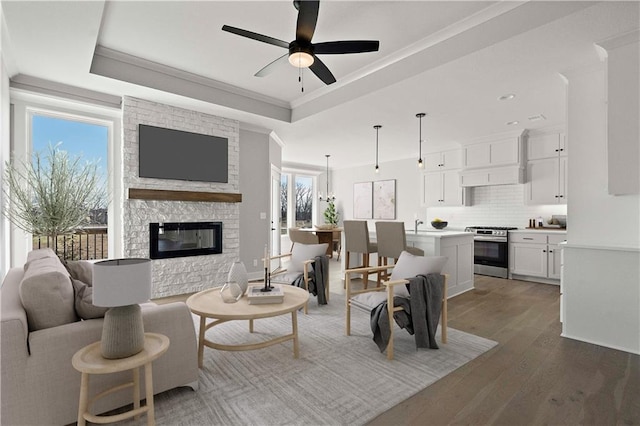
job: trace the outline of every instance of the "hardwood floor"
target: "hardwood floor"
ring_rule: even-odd
[[[640,425],[640,356],[560,337],[561,327],[559,320],[559,286],[495,278],[475,275],[475,290],[450,299],[448,303],[450,327],[497,341],[499,345],[371,421],[369,425],[500,425]],[[343,293],[339,263],[330,262],[331,293]],[[186,299],[187,294],[156,301],[160,303]]]
[[[371,421],[369,425],[444,425],[453,424],[540,425],[544,424],[563,425],[585,424],[598,425],[640,425],[640,356],[560,337],[561,327],[559,320],[559,290],[557,286],[479,276],[475,276],[475,290],[449,300],[449,326],[500,342],[498,346]]]

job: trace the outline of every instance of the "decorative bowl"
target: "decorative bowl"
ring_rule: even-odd
[[[437,229],[444,229],[448,224],[448,222],[446,221],[442,221],[438,222],[432,221],[431,223],[432,227],[433,227]]]

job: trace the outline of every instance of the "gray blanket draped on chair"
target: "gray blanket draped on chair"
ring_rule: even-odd
[[[312,265],[312,269],[309,273],[309,292],[317,297],[319,306],[327,304],[325,289],[327,280],[329,279],[329,274],[328,267],[329,269],[328,256],[326,255],[323,255],[315,257],[315,261]],[[304,279],[303,275],[298,276],[291,284],[299,287],[304,288]]]
[[[407,330],[410,334],[414,335],[417,348],[425,348],[438,349],[435,336],[441,313],[444,281],[444,276],[440,274],[428,274],[427,276],[421,275],[409,279],[408,289],[411,296],[409,300],[403,297],[394,297],[394,306],[402,306],[403,310],[394,313],[394,319],[399,326]],[[371,326],[373,333],[373,339],[382,353],[389,343],[390,327],[386,300],[371,311]]]

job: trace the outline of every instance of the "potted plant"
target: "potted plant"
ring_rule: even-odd
[[[70,158],[67,152],[60,149],[59,144],[49,146],[48,151],[34,153],[32,162],[7,161],[5,169],[3,191],[6,201],[2,213],[17,227],[36,236],[45,236],[53,242],[54,250],[60,255],[57,242],[58,237],[73,233],[89,222],[91,211],[106,203],[105,186],[100,177],[96,163],[88,162],[81,162],[81,156]]]
[[[332,227],[336,227],[338,223],[339,219],[339,214],[336,209],[334,201],[329,200],[331,201],[328,201],[328,205],[324,212],[325,223],[326,223],[332,226]]]

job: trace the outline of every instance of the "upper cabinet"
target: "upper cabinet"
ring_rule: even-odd
[[[527,144],[527,159],[532,160],[548,158],[555,158],[561,155],[567,155],[568,151],[566,141],[566,137],[564,133],[560,132],[556,133],[537,135],[530,135]]]
[[[528,156],[527,169],[527,184],[525,194],[525,203],[530,204],[566,204],[568,197],[567,193],[568,153],[565,135],[563,132],[550,132],[552,133],[530,135],[527,142],[527,152]]]
[[[465,169],[490,167],[512,165],[520,165],[521,161],[521,146],[519,137],[512,137],[503,139],[465,146],[463,150],[463,166]]]
[[[508,136],[503,135],[492,138],[487,138],[482,142],[463,146],[463,169],[460,174],[460,184],[464,187],[511,184],[522,183],[524,174],[523,161],[522,134]]]
[[[430,153],[425,155],[425,171],[431,172],[432,171],[454,170],[462,168],[462,150],[456,149],[457,150],[452,150]]]

